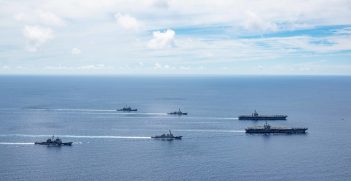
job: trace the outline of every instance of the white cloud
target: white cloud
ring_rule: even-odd
[[[188,66],[180,66],[179,69],[184,70],[189,70],[192,69]]]
[[[336,62],[340,60],[345,62],[350,55],[351,45],[350,37],[351,13],[349,0],[338,0],[334,1],[322,0],[284,0],[280,1],[268,0],[251,1],[243,0],[232,1],[218,0],[205,0],[201,1],[193,0],[184,1],[168,0],[92,0],[88,3],[84,0],[68,0],[63,3],[57,0],[47,1],[38,0],[26,1],[18,1],[14,0],[1,4],[0,9],[0,46],[9,47],[0,52],[0,58],[5,60],[10,57],[20,64],[22,59],[26,58],[27,54],[19,52],[18,48],[23,44],[21,28],[27,25],[22,32],[28,43],[28,50],[36,51],[41,47],[45,47],[54,37],[61,37],[55,39],[47,50],[39,54],[31,54],[29,58],[38,59],[37,64],[29,68],[38,70],[44,66],[41,61],[52,62],[61,64],[66,67],[75,67],[74,71],[87,70],[96,67],[99,63],[116,67],[123,67],[117,71],[129,72],[124,64],[134,65],[141,70],[149,69],[154,72],[154,63],[149,62],[159,61],[161,65],[156,64],[155,68],[161,67],[160,71],[169,71],[173,67],[184,70],[191,68],[191,72],[201,65],[205,65],[209,69],[218,69],[225,66],[231,68],[230,64],[243,65],[248,61],[261,61],[265,72],[270,67],[265,64],[265,60],[285,62],[289,57],[297,61],[302,61],[308,56],[316,56],[334,58]],[[77,58],[69,54],[78,54],[84,46],[83,54],[88,49],[94,50],[87,58],[72,62],[69,58]],[[284,33],[278,34],[286,37],[262,36],[257,38],[259,34],[291,30],[293,33]],[[309,29],[312,34],[315,27],[317,36],[302,35],[300,31],[296,33],[292,30]],[[332,31],[328,29],[323,33],[319,34],[325,25],[339,30]],[[174,30],[157,31],[169,26]],[[87,67],[76,68],[77,62]],[[162,51],[150,51],[150,49],[162,49]],[[137,30],[138,33],[125,33]],[[252,38],[244,39],[248,34]],[[138,65],[140,59],[145,62]],[[126,31],[116,31],[117,25],[120,30]],[[8,66],[16,67],[16,63]],[[114,14],[119,11],[123,14]]]
[[[135,18],[127,14],[123,14],[117,13],[119,14],[115,14],[115,17],[118,25],[124,29],[127,30],[137,30],[141,27],[141,23]]]
[[[333,53],[343,51],[351,50],[351,43],[349,40],[351,39],[351,35],[338,36],[332,35],[333,36],[319,37],[300,36],[288,37],[284,37],[262,38],[258,39],[250,40],[250,42],[255,43],[263,43],[267,46],[262,48],[266,50],[276,54],[284,52],[285,55],[289,53],[290,54],[294,53],[299,54],[303,52],[322,53]]]
[[[77,68],[77,69],[88,70],[102,70],[109,69],[113,69],[113,67],[107,66],[103,64],[94,64],[90,65],[86,65],[78,67]]]
[[[191,64],[194,65],[201,63],[211,64],[226,63],[240,63],[246,61],[257,61],[276,60],[294,56],[300,57],[313,56],[322,56],[343,51],[351,50],[351,36],[341,36],[336,36],[316,37],[304,36],[282,37],[272,37],[266,38],[262,37],[258,38],[240,39],[220,39],[207,41],[200,38],[185,38],[181,37],[177,38],[177,48],[160,51],[151,51],[150,55],[154,57],[161,57],[165,63],[175,63],[187,65]]]
[[[260,17],[258,15],[251,11],[247,11],[246,14],[246,18],[243,25],[247,30],[255,32],[272,32],[277,30],[278,29],[277,25],[271,22],[267,21]]]
[[[153,38],[148,42],[147,47],[153,49],[160,49],[172,47],[174,46],[175,33],[176,32],[170,29],[167,29],[167,30],[163,32],[159,31],[154,31],[153,34]]]
[[[25,13],[17,13],[14,17],[15,20],[20,21],[25,21],[29,20],[29,19]]]
[[[77,55],[81,54],[81,50],[78,48],[72,48],[71,52],[73,55]]]
[[[47,24],[50,25],[62,26],[66,24],[65,23],[64,20],[60,18],[60,17],[55,14],[51,12],[45,11],[38,11],[38,15],[40,19],[42,22]]]
[[[1,69],[10,69],[10,66],[5,65],[1,65],[3,66],[0,66]]]
[[[25,23],[38,24],[52,26],[63,26],[66,24],[64,20],[60,17],[52,12],[40,10],[35,10],[37,11],[23,12],[22,12],[15,14],[14,18],[16,19],[14,20],[20,21]]]
[[[204,0],[200,1],[196,0],[181,1],[171,0],[117,0],[90,0],[88,4],[85,0],[66,0],[64,4],[60,1],[40,1],[34,0],[32,1],[10,1],[6,3],[0,8],[0,12],[10,12],[14,14],[19,11],[23,12],[26,16],[33,14],[33,9],[38,9],[55,15],[56,16],[75,21],[83,19],[87,19],[92,20],[101,18],[114,12],[125,12],[142,17],[145,22],[153,28],[167,27],[188,26],[206,24],[219,24],[244,25],[247,18],[247,11],[253,12],[266,23],[271,24],[283,23],[289,27],[293,24],[307,24],[315,26],[342,24],[351,24],[350,13],[350,0],[335,0],[337,1],[319,0],[308,1],[304,0],[283,0],[278,2],[274,0],[249,1],[245,0],[230,1],[226,0]],[[261,24],[259,21],[254,24]],[[167,7],[168,11],[164,11]]]
[[[34,52],[38,50],[38,48],[54,37],[52,29],[48,28],[49,27],[33,26],[27,25],[24,27],[23,34],[24,36],[27,40],[28,46],[28,50]]]
[[[104,65],[106,64],[88,64],[90,65],[73,66],[64,66],[60,65],[56,66],[45,66],[44,68],[48,70],[60,70],[69,71],[88,70],[113,70],[114,68],[115,67]]]
[[[152,4],[154,7],[168,9],[169,8],[169,4],[168,0],[154,0],[152,3]]]
[[[164,68],[167,69],[172,68],[170,66],[166,64],[165,66],[164,64]]]
[[[351,27],[345,27],[347,28],[343,28],[336,31],[335,34],[340,35],[351,35]]]
[[[162,67],[162,65],[161,64],[157,62],[157,63],[154,64],[154,69],[161,69]]]
[[[153,67],[153,69],[158,70],[166,70],[173,69],[173,70],[177,68],[172,66],[171,66],[167,64],[165,64],[163,65],[157,62],[156,62]]]

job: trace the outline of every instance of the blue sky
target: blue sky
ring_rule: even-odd
[[[77,0],[57,1],[33,0],[29,1],[19,0],[0,0],[0,74],[25,74],[94,75],[183,74],[255,75],[351,75],[351,3],[347,0],[338,0],[334,1],[320,0],[307,1],[303,0],[284,0],[280,1],[266,0],[239,1],[213,0],[194,1],[190,0],[107,0],[91,1]]]

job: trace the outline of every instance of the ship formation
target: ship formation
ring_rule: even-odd
[[[254,120],[252,121],[265,120],[267,122],[263,126],[246,127],[245,132],[248,134],[306,134],[308,128],[300,127],[290,127],[274,126],[268,125],[267,121],[272,120],[286,120],[287,115],[259,115],[256,110],[250,115],[242,115],[237,118],[240,120]],[[55,146],[71,146],[73,142],[63,142],[60,138],[52,136],[52,137],[43,142],[34,142],[38,145]],[[170,129],[168,133],[154,136],[150,137],[153,139],[157,139],[170,141],[175,140],[181,140],[183,136],[174,136]],[[129,106],[126,106],[116,111],[120,111],[127,112],[137,111],[137,109],[134,109]],[[188,115],[189,114],[180,110],[168,113],[170,115],[177,115],[179,116],[184,115]]]

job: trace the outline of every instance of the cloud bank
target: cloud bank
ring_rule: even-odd
[[[1,73],[22,72],[35,73],[48,71],[43,67],[66,67],[67,71],[59,68],[54,70],[59,73],[89,71],[102,74],[106,71],[101,67],[115,67],[109,73],[177,73],[204,73],[253,74],[258,72],[263,74],[276,73],[306,73],[351,74],[351,32],[351,3],[347,0],[338,0],[334,1],[322,0],[307,1],[303,0],[255,0],[251,1],[243,0],[234,1],[218,0],[189,1],[163,0],[92,0],[88,2],[81,0],[68,0],[64,2],[57,0],[46,1],[38,0],[26,1],[12,0],[10,1],[0,1],[0,61]]]

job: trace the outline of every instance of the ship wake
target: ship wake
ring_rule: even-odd
[[[180,130],[175,130],[173,131],[186,132],[207,132],[222,133],[243,133],[246,131],[244,130],[223,130],[207,129],[178,129]]]
[[[0,145],[32,145],[35,143],[31,142],[0,142]]]
[[[122,136],[104,135],[55,135],[56,137],[67,138],[72,138],[89,139],[151,139],[151,137],[137,136]],[[22,134],[10,134],[6,135],[0,135],[0,136],[5,137],[50,137],[53,135],[40,135]]]

